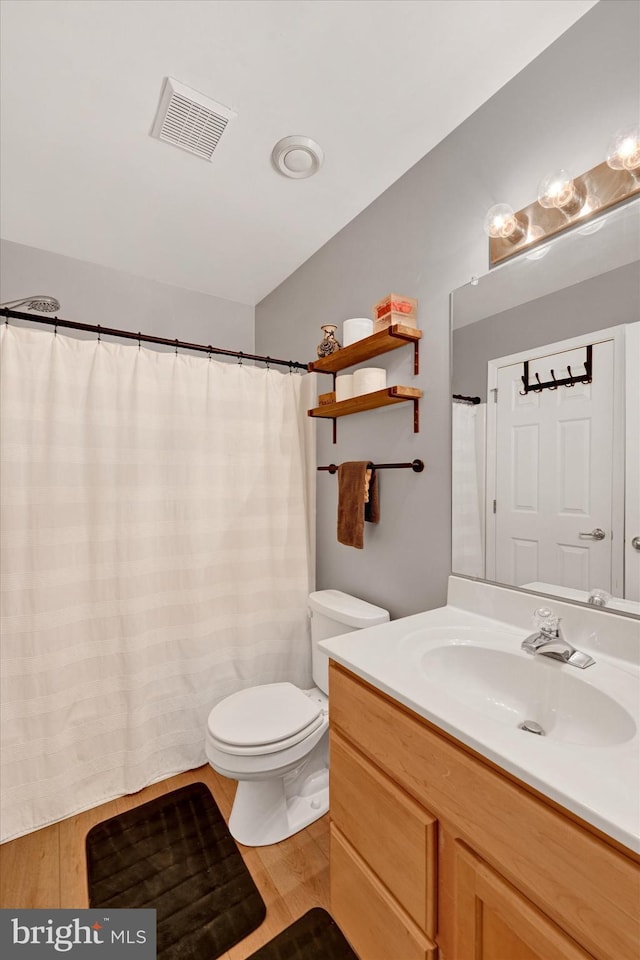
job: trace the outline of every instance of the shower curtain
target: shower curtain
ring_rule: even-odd
[[[453,401],[452,409],[452,572],[471,576],[484,577],[484,496],[486,404],[471,404]]]
[[[309,468],[304,447],[308,418],[301,413],[302,376],[261,368],[60,335],[3,325],[1,332],[1,405],[2,690],[0,808],[3,841],[206,762],[204,747],[207,716],[215,702],[244,686],[284,680],[311,685],[306,599],[309,588]]]

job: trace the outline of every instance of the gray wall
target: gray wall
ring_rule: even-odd
[[[611,133],[637,119],[640,108],[640,7],[635,1],[603,0],[407,173],[256,307],[256,349],[303,359],[314,358],[322,324],[370,314],[371,304],[392,290],[418,298],[422,338],[420,375],[412,377],[410,350],[400,350],[374,361],[388,368],[388,380],[422,388],[420,434],[413,435],[410,404],[338,419],[338,443],[332,446],[330,421],[318,423],[318,463],[365,459],[383,462],[423,458],[426,472],[390,471],[381,473],[381,521],[377,527],[367,526],[364,551],[342,546],[336,540],[337,480],[327,472],[317,475],[317,586],[339,588],[387,607],[395,618],[444,603],[450,564],[450,459],[449,292],[487,269],[487,242],[481,229],[485,212],[494,203],[505,200],[517,210],[535,199],[538,181],[551,170],[567,166],[578,174],[603,161]],[[326,162],[340,163],[337,150]]]
[[[254,352],[254,307],[126,274],[115,270],[2,239],[0,243],[0,303],[36,294],[48,294],[56,297],[61,303],[60,317],[69,320],[136,331],[161,337],[184,340],[248,352]]]
[[[452,336],[452,393],[477,396],[486,401],[487,361],[624,323],[630,323],[640,319],[640,263],[634,262],[564,289],[454,330]],[[453,308],[455,317],[455,297]]]

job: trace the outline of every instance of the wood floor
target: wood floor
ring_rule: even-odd
[[[207,765],[150,786],[135,794],[120,798],[0,846],[0,908],[86,908],[88,904],[84,845],[87,832],[97,823],[177,788],[198,781],[206,783],[225,818],[229,817],[236,784],[218,775]],[[309,909],[318,906],[329,909],[329,833],[328,814],[288,840],[269,846],[258,848],[238,846],[267,907],[266,919],[259,928],[223,955],[221,960],[243,960]]]

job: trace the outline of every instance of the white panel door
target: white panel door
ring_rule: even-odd
[[[495,487],[495,557],[497,581],[518,585],[539,581],[587,591],[595,587],[611,591],[612,534],[613,432],[614,395],[613,390],[614,341],[593,344],[593,382],[521,394],[523,362],[499,367],[497,374],[497,405]],[[551,379],[551,368],[560,380],[568,366],[578,374],[585,357],[584,347],[535,358],[530,364],[530,382],[538,371],[542,383]],[[604,530],[604,539],[590,539],[592,530]]]

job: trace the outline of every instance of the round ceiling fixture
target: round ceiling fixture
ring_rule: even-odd
[[[322,149],[312,138],[301,136],[289,136],[277,142],[272,151],[271,158],[273,165],[278,172],[287,177],[295,179],[301,179],[313,176],[320,168],[324,160],[324,154]]]

